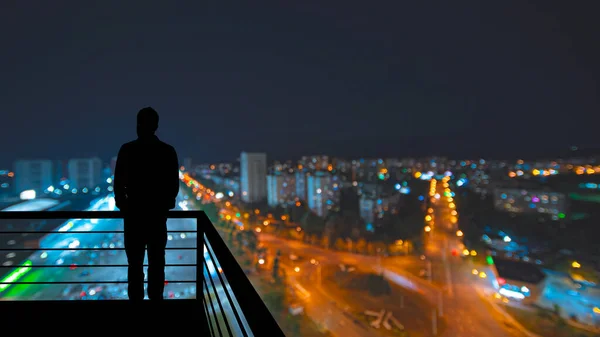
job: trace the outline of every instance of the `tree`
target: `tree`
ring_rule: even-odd
[[[335,243],[335,249],[341,251],[345,250],[346,246],[347,247],[343,239],[338,237]]]
[[[365,239],[364,238],[360,238],[357,242],[355,247],[357,252],[361,254],[365,254],[367,249],[367,243]]]
[[[300,222],[302,227],[306,233],[311,234],[316,234],[320,235],[324,232],[325,224],[323,220],[315,214],[311,212],[306,212],[302,218]]]
[[[244,231],[246,238],[246,247],[253,255],[256,250],[258,245],[258,240],[257,236],[254,231]]]
[[[330,240],[328,236],[323,236],[321,242],[322,247],[326,249],[329,249],[330,245]]]
[[[263,300],[269,309],[270,312],[275,313],[279,313],[283,311],[285,307],[285,285],[282,283],[274,283],[270,288],[269,286],[269,291],[263,295]]]
[[[353,252],[354,250],[354,243],[352,239],[348,238],[346,238],[346,244],[348,252]]]

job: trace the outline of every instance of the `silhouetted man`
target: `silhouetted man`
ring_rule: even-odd
[[[148,107],[139,111],[137,117],[137,139],[123,145],[120,149],[117,160],[114,177],[114,186],[116,205],[124,213],[124,242],[128,263],[128,294],[130,300],[144,300],[144,278],[143,265],[146,247],[148,251],[148,297],[152,300],[162,300],[165,280],[165,249],[167,241],[167,211],[174,208],[179,188],[179,165],[175,148],[159,140],[155,133],[158,127],[159,115],[154,109]]]

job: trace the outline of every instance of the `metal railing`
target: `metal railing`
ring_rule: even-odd
[[[168,230],[167,233],[192,233],[196,235],[196,247],[166,247],[166,250],[195,250],[196,263],[182,263],[166,264],[165,267],[195,267],[195,280],[166,280],[171,284],[190,283],[196,285],[195,297],[199,304],[198,315],[203,308],[210,335],[215,336],[284,336],[282,331],[244,272],[212,223],[203,211],[168,211],[168,219],[196,219],[196,230]],[[24,220],[47,219],[122,219],[124,214],[116,211],[54,211],[52,212],[0,212],[0,221],[15,219]],[[20,234],[25,235],[36,234],[40,235],[85,234],[123,234],[122,230],[109,231],[105,230],[41,231],[4,230],[3,222],[0,222],[0,235]],[[122,280],[102,281],[59,281],[51,280],[33,281],[1,280],[0,287],[19,285],[114,284],[128,283]],[[68,247],[62,247],[4,248],[0,247],[0,251],[20,252],[29,251],[122,251],[126,248],[118,247],[110,248],[102,247]],[[128,264],[66,264],[56,265],[34,264],[30,262],[9,267],[14,268],[75,268],[79,267],[92,268],[126,268]]]

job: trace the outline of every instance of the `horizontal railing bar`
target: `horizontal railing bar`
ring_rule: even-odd
[[[56,231],[0,231],[0,235],[3,234],[71,234],[75,233],[80,234],[113,234],[124,233],[124,231],[119,231],[66,231],[62,232]],[[194,230],[168,230],[167,233],[198,233],[198,231]]]
[[[5,219],[123,219],[127,214],[127,212],[117,211],[22,211],[7,211],[5,212],[0,212],[0,220]],[[167,218],[178,219],[196,219],[202,216],[205,212],[201,211],[192,211],[172,210],[167,212]]]
[[[129,281],[56,281],[50,282],[38,281],[40,282],[34,281],[17,281],[15,282],[0,282],[0,284],[15,285],[36,285],[67,284],[127,284]],[[196,283],[196,280],[167,280],[166,283],[173,283],[177,284],[188,283]],[[146,280],[144,283],[148,283]]]
[[[92,265],[70,264],[65,264],[61,265],[14,265],[8,266],[0,265],[0,269],[5,268],[19,268],[23,267],[38,268],[95,268],[109,267],[113,268],[122,267],[128,267],[128,264],[112,264]],[[198,264],[165,264],[165,267],[196,267]],[[145,264],[143,266],[147,268],[148,264]]]
[[[126,249],[124,248],[71,248],[65,247],[67,248],[0,248],[0,251],[57,251],[121,251]],[[166,247],[165,250],[194,250],[198,249],[194,247],[184,247],[180,248],[174,247]]]

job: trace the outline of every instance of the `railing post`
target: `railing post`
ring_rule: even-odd
[[[196,230],[197,234],[196,251],[196,299],[198,300],[198,304],[202,307],[202,302],[204,299],[203,291],[204,277],[204,244],[204,227],[202,223],[201,217],[197,216],[196,219]]]

